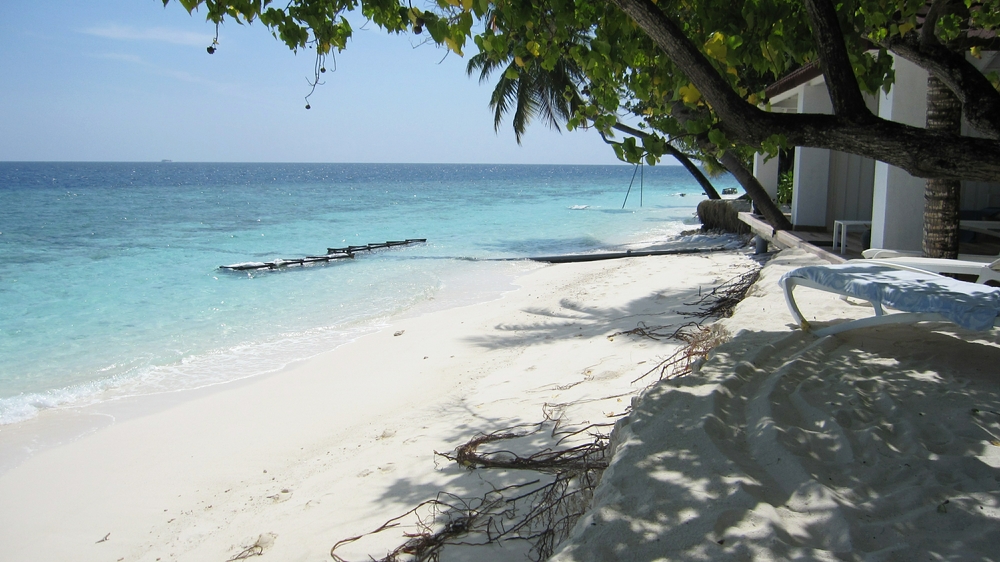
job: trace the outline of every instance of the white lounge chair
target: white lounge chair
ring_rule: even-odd
[[[976,276],[976,283],[986,283],[991,281],[1000,283],[1000,260],[995,256],[978,256],[982,259],[991,261],[979,261],[979,259],[953,259],[929,258],[891,253],[896,251],[879,250],[864,257],[874,259],[879,263],[905,266],[936,273],[959,274],[963,275]]]
[[[987,330],[997,326],[1000,313],[1000,288],[960,281],[926,271],[894,264],[881,264],[879,260],[855,260],[843,264],[801,267],[786,273],[778,282],[783,289],[787,304],[795,322],[804,330],[810,331],[811,327],[800,311],[794,299],[793,288],[803,286],[865,300],[872,304],[876,316],[837,324],[812,332],[821,336],[858,328],[894,323],[912,323],[922,321],[949,321],[969,330]],[[901,311],[886,315],[884,307]]]
[[[869,259],[902,258],[900,257],[923,257],[922,251],[910,251],[872,248],[862,251],[863,257]],[[964,254],[959,254],[957,259],[961,260],[977,262],[987,264],[999,259],[1000,255]]]

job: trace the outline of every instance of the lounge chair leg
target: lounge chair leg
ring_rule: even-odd
[[[786,303],[795,323],[804,331],[810,331],[810,326],[801,313],[796,304],[792,292],[795,285],[795,279],[785,279],[783,285]]]

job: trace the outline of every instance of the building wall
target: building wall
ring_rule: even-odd
[[[831,153],[829,188],[827,206],[827,225],[832,228],[833,220],[871,220],[874,185],[875,160],[855,155],[835,151]]]
[[[874,161],[859,156],[823,149],[797,147],[795,153],[792,211],[792,221],[794,225],[832,229],[834,220],[871,220],[874,174]],[[801,113],[832,113],[832,105],[821,77],[799,86],[776,97],[780,110]],[[766,155],[757,154],[755,158],[754,173],[765,187],[777,184],[777,159],[766,160]],[[867,95],[866,100],[872,111],[877,111],[878,99]]]
[[[767,154],[756,153],[754,157],[753,166],[753,173],[772,200],[776,199],[779,176],[779,158],[776,156],[770,159]]]
[[[885,248],[903,250],[921,250],[922,228],[924,180],[912,176],[903,170],[882,162],[875,163],[871,244],[873,248]],[[879,117],[918,127],[926,127],[926,115],[927,72],[904,59],[896,57],[894,64],[896,79],[889,93],[880,95],[879,106]]]
[[[826,149],[803,147],[795,147],[795,157],[792,206],[792,223],[796,226],[828,227],[827,220],[827,204],[829,189],[831,150]],[[833,110],[828,91],[821,77],[797,88],[797,113],[810,113],[831,114]]]
[[[921,250],[922,236],[924,180],[912,176],[898,168],[858,156],[820,149],[796,148],[792,222],[797,226],[820,226],[831,230],[834,220],[872,220],[872,247],[906,250]],[[867,99],[870,108],[883,118],[918,127],[926,127],[927,72],[902,58],[896,58],[894,62],[896,80],[889,93]],[[828,94],[820,77],[779,95],[774,98],[774,110],[804,113],[828,113],[832,111]],[[1000,183],[963,182],[961,208],[966,211],[1000,207]],[[767,187],[776,183],[776,166],[759,155],[755,162],[755,171]],[[985,53],[982,59],[970,60],[983,71],[1000,70],[1000,53]],[[976,135],[965,123],[962,134]]]

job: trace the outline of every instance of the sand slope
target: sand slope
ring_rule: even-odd
[[[961,332],[944,323],[869,329],[820,339],[791,329],[776,282],[782,271],[814,260],[798,252],[786,252],[766,268],[759,285],[725,324],[749,329],[715,350],[697,374],[653,387],[637,400],[634,412],[615,428],[616,455],[595,494],[595,504],[554,560],[996,560],[1000,549],[1000,334]],[[812,321],[865,316],[872,312],[828,294],[800,289],[802,308]]]

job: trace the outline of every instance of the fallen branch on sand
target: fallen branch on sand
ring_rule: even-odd
[[[634,384],[655,372],[659,372],[658,378],[654,383],[664,379],[672,379],[690,374],[697,363],[706,358],[711,350],[730,339],[730,334],[724,328],[714,325],[703,327],[695,322],[691,322],[677,329],[670,337],[686,342],[687,344],[631,382]]]
[[[415,517],[416,531],[403,534],[408,540],[378,561],[395,562],[402,560],[436,561],[445,545],[487,545],[512,540],[527,541],[532,560],[543,560],[551,556],[556,545],[564,539],[588,506],[601,472],[607,467],[608,435],[594,430],[611,424],[597,424],[558,434],[558,423],[546,419],[527,432],[520,426],[479,435],[457,448],[454,454],[436,453],[471,470],[479,468],[495,468],[531,470],[548,476],[519,484],[493,489],[482,497],[469,500],[443,492],[368,533],[339,541],[331,550],[331,557],[338,562],[347,562],[335,552],[339,547],[402,525],[404,518]],[[590,441],[581,445],[543,450],[523,457],[509,450],[480,451],[480,447],[536,435],[553,423],[552,437],[558,437],[556,448],[568,439],[588,432]]]
[[[658,341],[666,339],[676,339],[677,332],[690,324],[696,324],[693,322],[687,324],[668,333],[667,330],[671,330],[669,326],[649,326],[644,322],[640,321],[635,329],[625,331],[617,332],[607,337],[612,340],[615,337],[621,335],[632,335],[649,338]]]
[[[443,453],[435,453],[468,469],[487,468],[516,469],[558,474],[576,470],[604,469],[607,465],[605,458],[607,436],[603,433],[592,433],[589,441],[583,444],[562,449],[545,449],[523,457],[511,451],[503,450],[481,452],[478,448],[487,444],[523,438],[540,432],[546,422],[541,422],[532,432],[512,432],[512,428],[479,435],[457,448],[454,455]],[[557,441],[556,446],[560,445],[567,439],[598,428],[607,428],[613,424],[592,424],[580,429],[567,433]]]
[[[700,310],[693,312],[679,312],[685,316],[703,318],[713,317],[719,318],[732,316],[734,309],[745,297],[749,289],[757,280],[760,274],[761,268],[755,268],[731,279],[720,285],[694,302],[685,304],[689,306],[701,306]]]
[[[701,306],[700,310],[693,312],[678,312],[684,316],[702,318],[701,323],[693,321],[676,328],[671,332],[668,326],[649,326],[642,322],[633,330],[611,334],[610,338],[619,335],[636,335],[656,340],[670,339],[682,341],[687,344],[636,379],[632,383],[637,382],[655,372],[660,372],[656,381],[688,375],[697,362],[705,358],[710,350],[727,341],[731,336],[722,328],[714,325],[707,327],[700,326],[705,319],[727,317],[731,316],[737,304],[743,300],[750,288],[759,278],[760,268],[755,268],[725,282],[692,303],[684,303],[690,306]]]
[[[701,297],[693,303],[684,303],[688,306],[701,306],[700,310],[693,312],[677,312],[683,316],[701,318],[719,318],[732,316],[735,306],[745,298],[748,291],[759,277],[760,268],[755,268],[728,280]],[[691,326],[700,327],[701,322],[690,322],[670,331],[671,327],[667,326],[649,326],[644,322],[639,322],[638,326],[632,330],[617,332],[608,336],[609,340],[620,335],[635,335],[655,340],[675,339],[685,341],[690,344],[692,340]]]

